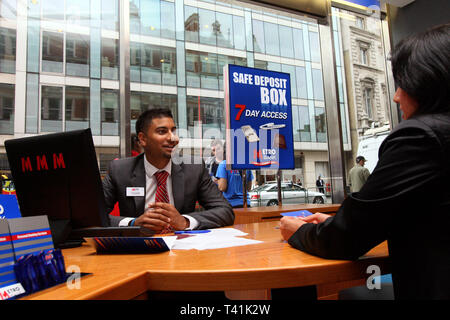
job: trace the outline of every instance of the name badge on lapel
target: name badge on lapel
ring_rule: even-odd
[[[126,196],[129,197],[145,196],[145,189],[142,187],[127,187],[126,190]]]

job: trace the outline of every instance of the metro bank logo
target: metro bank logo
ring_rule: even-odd
[[[46,155],[37,155],[35,158],[35,162],[33,157],[21,157],[22,171],[23,173],[28,172],[33,172],[33,163],[34,165],[34,169],[38,171],[47,171],[52,169],[56,170],[57,169],[65,169],[66,167],[63,154],[61,153],[54,153],[49,156],[50,165],[54,165],[49,167],[49,163],[48,163]]]

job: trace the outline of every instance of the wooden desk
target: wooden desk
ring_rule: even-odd
[[[340,204],[287,204],[289,205],[273,206],[256,207],[246,208],[241,208],[233,209],[235,216],[235,224],[240,224],[260,222],[280,220],[282,212],[286,212],[302,210],[307,210],[313,213],[319,212],[326,213],[336,213],[340,206]]]
[[[282,240],[279,229],[275,229],[279,222],[269,222],[238,225],[233,227],[248,233],[248,238],[265,241],[259,244],[211,250],[177,250],[156,254],[97,255],[92,247],[87,245],[77,248],[63,250],[66,266],[77,265],[82,271],[93,274],[81,278],[80,288],[69,290],[65,284],[30,295],[25,299],[131,299],[143,294],[148,290],[187,291],[227,291],[229,298],[270,298],[270,290],[266,289],[312,285],[321,285],[369,277],[366,271],[369,265],[378,265],[383,273],[390,273],[386,262],[388,254],[386,244],[382,244],[370,251],[366,256],[355,262],[349,261],[327,260],[312,256],[295,249]]]

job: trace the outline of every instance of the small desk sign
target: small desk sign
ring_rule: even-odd
[[[8,219],[19,218],[22,216],[21,215],[17,200],[16,195],[12,195],[0,194],[0,219]]]

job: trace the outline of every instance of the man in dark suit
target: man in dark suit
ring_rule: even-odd
[[[121,216],[110,216],[111,226],[142,226],[160,233],[171,229],[178,230],[203,229],[227,226],[234,224],[234,214],[231,207],[211,180],[202,160],[190,159],[182,161],[171,157],[179,141],[176,131],[176,127],[170,109],[151,109],[142,113],[136,123],[136,131],[144,153],[136,157],[116,160],[111,162],[108,172],[103,181],[103,185],[107,209],[111,211],[114,205],[118,200]],[[196,201],[206,210],[194,213]]]

